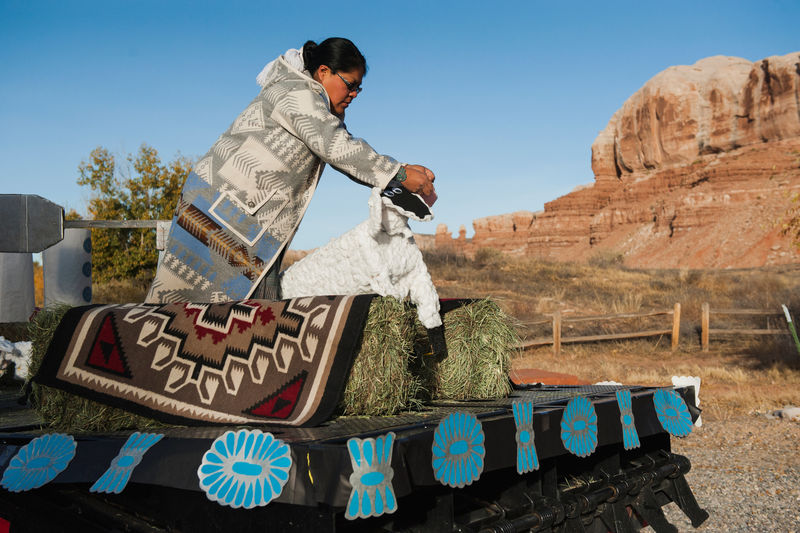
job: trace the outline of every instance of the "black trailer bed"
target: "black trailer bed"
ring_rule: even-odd
[[[304,530],[469,531],[576,530],[629,531],[623,523],[658,525],[663,518],[659,506],[675,500],[698,525],[705,517],[682,479],[689,461],[669,453],[669,436],[659,419],[653,399],[657,388],[632,386],[541,386],[515,390],[509,398],[495,401],[434,402],[423,412],[387,417],[342,417],[312,428],[259,427],[172,427],[155,430],[164,436],[143,454],[119,494],[90,492],[134,432],[72,434],[76,449],[69,465],[42,487],[12,493],[0,487],[0,518],[11,523],[12,531],[23,531],[32,519],[57,527],[66,516],[82,516],[84,530],[107,530],[111,523],[121,531],[191,531],[233,527],[241,531],[298,528]],[[245,429],[268,433],[287,444],[292,463],[282,490],[266,505],[243,509],[241,498],[224,506],[210,500],[202,490],[198,470],[220,435]],[[448,484],[435,478],[433,443],[440,424],[455,413],[468,422],[477,420],[481,431],[482,471],[468,483]],[[376,508],[352,510],[354,487],[350,480],[354,468],[349,439],[375,439],[382,442],[390,432],[394,434],[389,479],[378,486],[392,488],[396,511],[376,512]],[[44,433],[34,412],[15,403],[19,392],[5,390],[0,400],[0,472],[10,468],[10,461],[29,443]],[[561,426],[569,401],[575,398],[587,398],[597,415],[596,447],[582,458],[566,448]],[[539,468],[518,472],[519,435],[512,409],[514,402],[531,402],[533,438]],[[632,412],[640,446],[628,450],[623,445],[623,423],[616,392],[630,390]],[[695,421],[694,388],[681,388],[677,391]],[[52,510],[52,515],[32,516],[33,510],[43,506]],[[368,483],[357,485],[365,494]]]

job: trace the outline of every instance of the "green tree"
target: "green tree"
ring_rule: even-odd
[[[127,165],[120,169],[114,155],[101,146],[91,152],[88,161],[82,161],[78,168],[79,174],[77,184],[90,187],[89,216],[96,220],[154,220],[171,218],[183,184],[192,167],[193,161],[181,156],[166,164],[162,163],[155,149],[143,143],[135,157],[130,154],[126,157]],[[92,229],[93,280],[101,281],[135,278],[143,279],[152,277],[157,263],[158,255],[154,229]]]

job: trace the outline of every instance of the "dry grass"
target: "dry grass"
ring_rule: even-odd
[[[745,346],[757,342],[722,343],[706,353],[690,348],[670,352],[667,339],[662,339],[660,346],[656,341],[643,340],[563,346],[559,358],[554,357],[550,346],[528,351],[511,363],[516,368],[533,367],[575,375],[591,382],[610,380],[631,384],[662,386],[670,383],[673,375],[687,375],[700,376],[702,380],[700,395],[704,412],[712,418],[724,418],[753,411],[764,411],[789,404],[800,405],[800,366],[797,361],[777,360],[772,361],[755,359]],[[788,351],[789,346],[776,346],[776,353]]]
[[[709,352],[702,352],[699,345],[700,311],[703,302],[709,302],[712,309],[734,308],[769,309],[780,312],[780,304],[786,304],[796,316],[800,314],[800,266],[741,270],[636,270],[624,268],[612,257],[600,257],[587,264],[563,263],[506,257],[494,252],[480,252],[473,261],[462,257],[427,254],[426,259],[441,297],[493,297],[508,314],[519,320],[519,334],[527,338],[552,336],[549,313],[559,309],[565,317],[669,310],[676,302],[682,305],[680,349],[672,353],[669,337],[563,345],[560,357],[554,358],[550,345],[526,351],[512,361],[513,368],[529,367],[576,375],[590,382],[609,380],[646,385],[670,385],[672,375],[695,375],[703,378],[700,396],[706,417],[722,418],[752,411],[772,409],[789,404],[800,405],[800,356],[789,336],[770,337],[743,336],[712,337]],[[655,329],[671,329],[671,316],[642,319],[563,323],[563,337]],[[711,314],[712,328],[763,328],[786,329],[783,317],[734,317]]]
[[[149,289],[150,281],[146,281],[138,279],[131,279],[129,280],[114,280],[106,282],[99,282],[93,283],[92,292],[92,304],[98,304],[128,303],[135,302],[143,302]]]

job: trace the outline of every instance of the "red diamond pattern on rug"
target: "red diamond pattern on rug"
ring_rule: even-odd
[[[248,414],[261,417],[277,419],[286,419],[291,415],[303,389],[308,373],[303,371],[273,394],[269,396],[249,409],[244,412]]]
[[[85,363],[89,366],[119,376],[130,378],[131,374],[118,337],[115,324],[112,315],[108,314],[105,318],[102,323]]]

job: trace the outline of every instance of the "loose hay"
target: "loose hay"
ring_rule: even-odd
[[[412,375],[409,368],[413,358],[413,347],[415,331],[415,312],[407,305],[391,297],[379,297],[372,301],[364,330],[361,348],[355,359],[340,405],[340,414],[371,416],[391,415],[400,411],[420,407],[420,379]]]
[[[511,355],[519,341],[511,319],[492,300],[480,300],[450,311],[444,315],[444,331],[449,355],[444,360],[423,359],[423,385],[434,399],[464,400],[469,399],[494,399],[506,397],[512,389],[508,376]]]
[[[31,389],[30,401],[48,428],[60,431],[98,431],[107,432],[125,429],[145,429],[164,426],[164,424],[152,419],[133,414],[127,411],[102,404],[55,388],[44,386],[31,382],[29,377]],[[29,326],[29,333],[32,344],[32,351],[29,376],[34,376],[38,370],[60,320],[71,307],[64,305],[56,305],[45,309],[36,314]]]

